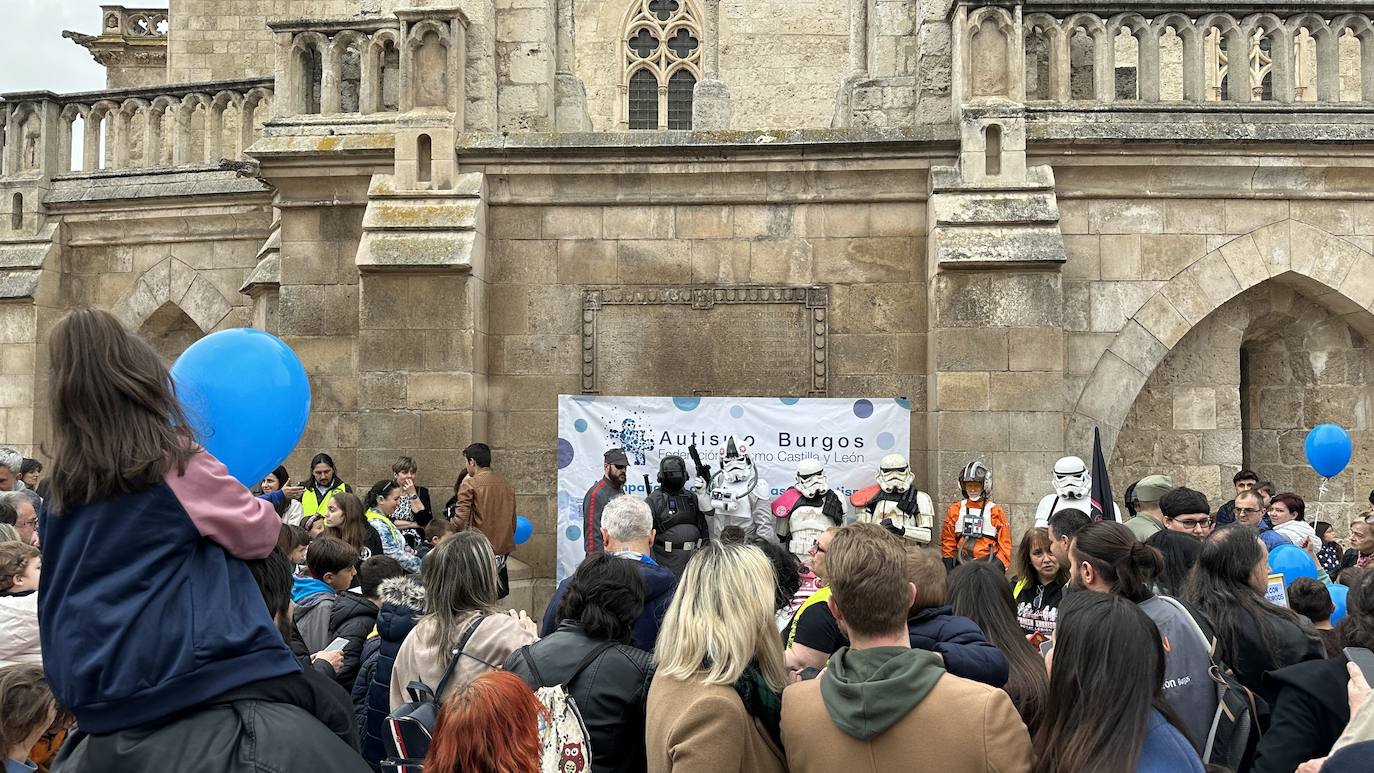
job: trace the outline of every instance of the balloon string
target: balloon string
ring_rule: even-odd
[[[1322,477],[1319,489],[1319,497],[1324,500],[1328,490],[1328,485],[1330,481],[1330,478]]]

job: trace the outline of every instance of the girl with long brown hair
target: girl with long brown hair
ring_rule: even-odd
[[[368,523],[364,514],[365,510],[362,500],[352,492],[341,491],[334,494],[327,503],[324,535],[344,540],[359,553],[359,563],[374,555],[383,555],[383,548],[379,535]]]
[[[299,666],[270,617],[245,560],[265,558],[276,546],[281,523],[271,503],[255,497],[193,439],[167,368],[152,347],[108,312],[83,308],[72,312],[54,326],[49,339],[51,484],[47,513],[40,527],[45,579],[38,608],[42,640],[63,644],[45,652],[45,672],[60,704],[71,710],[85,733],[106,734],[153,723],[256,681],[299,674]]]

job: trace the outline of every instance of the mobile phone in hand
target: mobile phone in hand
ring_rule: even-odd
[[[337,637],[322,651],[329,652],[341,651],[346,647],[348,640],[342,637]]]
[[[1343,652],[1347,659],[1357,665],[1365,676],[1366,682],[1374,683],[1374,652],[1367,648],[1357,647],[1345,647]]]

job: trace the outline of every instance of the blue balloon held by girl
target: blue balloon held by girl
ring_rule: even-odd
[[[229,472],[246,486],[254,486],[286,459],[301,438],[310,414],[311,391],[306,371],[295,353],[279,338],[258,329],[243,328],[218,331],[192,344],[176,361],[170,371],[179,396],[198,441],[228,468]]]

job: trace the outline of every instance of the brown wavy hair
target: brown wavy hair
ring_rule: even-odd
[[[339,527],[325,526],[324,536],[334,537],[342,540],[361,553],[366,544],[368,533],[372,528],[365,518],[365,510],[361,499],[351,492],[340,491],[334,494],[330,501],[338,505],[345,517]]]
[[[508,671],[490,671],[479,676],[465,689],[457,691],[442,706],[424,764],[424,770],[438,773],[480,772],[485,773],[527,773],[540,770],[541,742],[537,727],[541,715],[547,716],[547,711],[523,680]]]
[[[126,329],[114,315],[102,310],[85,308],[72,311],[55,325],[49,337],[50,424],[52,436],[49,508],[55,513],[92,502],[142,492],[160,483],[172,469],[182,476],[189,460],[198,451],[168,369],[153,348],[140,336]]]

